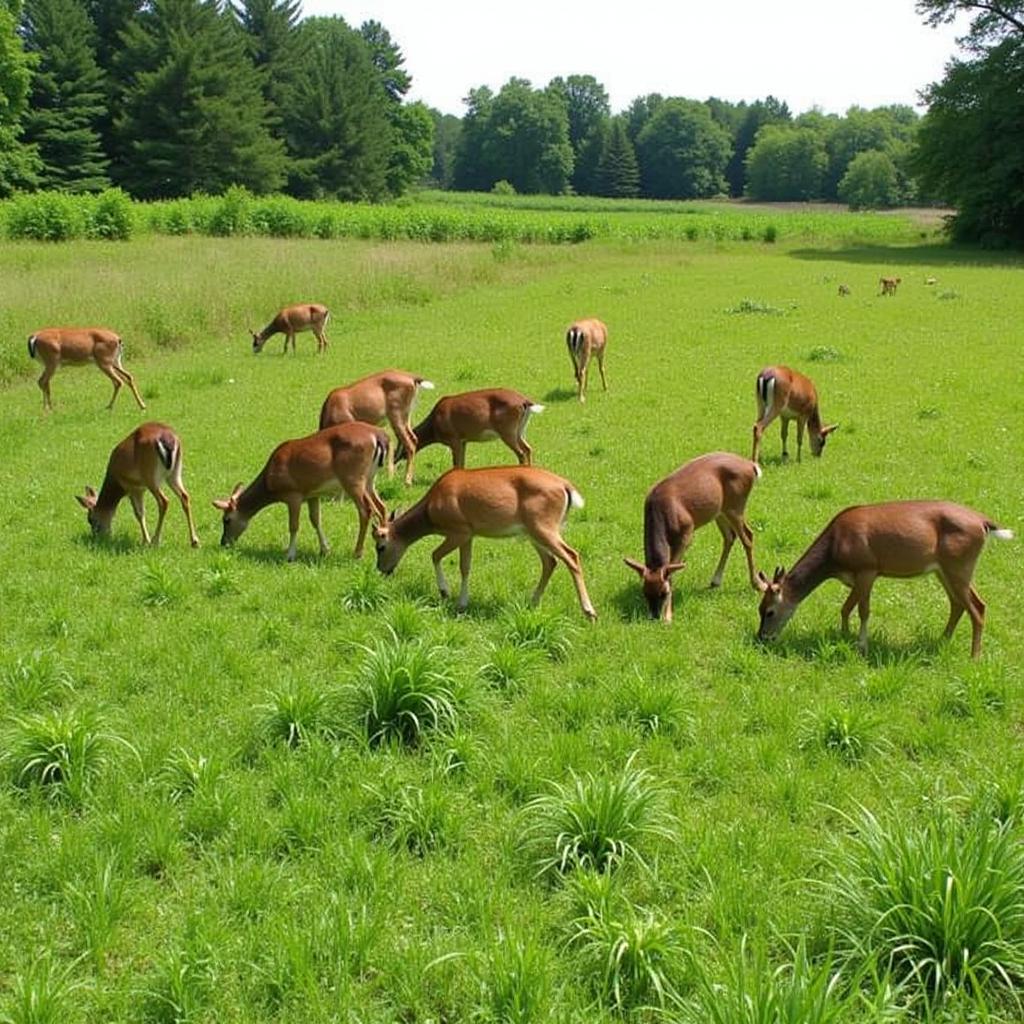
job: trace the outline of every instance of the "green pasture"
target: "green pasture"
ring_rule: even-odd
[[[867,659],[838,630],[842,586],[829,582],[805,602],[775,647],[756,646],[757,605],[737,545],[720,591],[707,590],[721,542],[712,527],[699,533],[677,580],[675,623],[651,623],[624,556],[642,557],[642,503],[648,487],[689,458],[719,448],[749,454],[756,372],[772,362],[800,368],[818,383],[824,419],[841,423],[822,458],[782,464],[777,426],[764,438],[764,475],[748,505],[759,566],[791,565],[835,512],[852,503],[910,497],[954,498],[1022,533],[1021,263],[932,245],[849,244],[844,234],[789,236],[780,213],[779,241],[592,241],[577,246],[144,235],[130,242],[7,243],[0,250],[0,515],[4,570],[0,579],[0,1021],[240,1021],[1015,1020],[1024,959],[1020,542],[988,545],[974,582],[989,608],[981,660],[971,663],[967,622],[945,645],[946,597],[934,579],[876,585]],[[540,565],[525,543],[477,542],[467,615],[437,598],[428,540],[413,547],[389,580],[351,559],[357,517],[347,503],[324,507],[333,552],[324,560],[304,519],[296,565],[285,565],[285,509],[263,511],[233,549],[221,550],[214,499],[255,476],[277,442],[312,432],[326,391],[386,366],[421,372],[437,384],[416,412],[443,394],[492,385],[516,387],[547,407],[528,427],[537,462],[570,478],[587,503],[571,513],[564,536],[579,551],[599,622],[585,623],[565,569],[557,569],[538,614],[522,609]],[[109,449],[146,418],[178,430],[203,548],[190,550],[180,509],[172,502],[160,550],[143,550],[127,503],[107,544],[92,541],[74,493],[100,484]],[[60,370],[52,383],[56,412],[45,416],[24,339],[43,325],[101,323],[118,330],[148,407],[142,415],[125,393],[108,413],[109,384],[95,369]],[[247,333],[289,301],[322,301],[333,310],[326,357],[302,334],[294,358],[274,339],[254,358]],[[587,404],[576,403],[563,329],[581,315],[609,324],[608,393],[593,374]],[[385,675],[434,693],[406,734],[374,733],[371,688]],[[388,507],[408,507],[449,463],[446,449],[421,454],[414,487],[380,481]],[[886,947],[874,905],[911,907],[927,904]],[[910,864],[898,899],[870,871],[870,856]],[[513,461],[500,444],[469,448],[470,466]],[[571,807],[606,795],[585,838]],[[895,299],[876,296],[880,274],[903,277]],[[974,939],[994,919],[997,938]]]

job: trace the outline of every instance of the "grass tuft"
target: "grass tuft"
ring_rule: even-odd
[[[59,699],[74,692],[74,684],[70,675],[65,671],[56,655],[52,651],[36,650],[30,655],[17,657],[14,662],[3,670],[2,684],[4,700],[14,709],[30,710]]]
[[[73,980],[70,968],[56,965],[49,953],[29,958],[25,969],[9,978],[6,986],[9,990],[0,1019],[5,1024],[64,1024],[77,1018],[76,1008],[80,1001],[77,993],[83,986],[82,982]]]
[[[486,955],[477,970],[481,993],[481,1008],[484,1019],[505,1024],[525,1024],[550,1019],[550,1003],[552,988],[550,956],[539,940],[531,936],[520,937],[502,934]]]
[[[510,693],[521,692],[528,680],[536,676],[540,669],[541,652],[535,647],[519,645],[506,641],[492,646],[489,659],[481,666],[480,675],[493,688]]]
[[[575,629],[563,615],[539,607],[515,606],[506,612],[504,637],[506,644],[541,652],[553,661],[565,661],[572,651]]]
[[[827,708],[807,712],[802,719],[798,732],[798,746],[805,751],[820,749],[849,765],[858,763],[866,757],[873,745],[872,739],[873,723],[858,706],[850,707]]]
[[[337,732],[337,718],[331,695],[306,679],[290,679],[277,687],[266,692],[266,701],[255,708],[259,713],[257,724],[257,735],[266,743],[282,743],[294,749],[314,735],[331,736]]]
[[[366,613],[375,611],[382,607],[389,595],[385,580],[372,564],[368,563],[362,566],[360,571],[350,581],[341,594],[341,604],[346,611]]]

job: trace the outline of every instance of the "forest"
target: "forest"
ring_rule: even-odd
[[[406,99],[413,79],[397,40],[376,20],[353,28],[341,16],[304,18],[298,0],[0,0],[0,197],[35,188],[87,193],[116,185],[140,200],[220,193],[232,185],[302,198],[382,202],[424,185],[453,190],[680,199],[744,197],[759,201],[839,201],[857,209],[929,204],[955,206],[957,237],[997,244],[1024,239],[1024,154],[1019,127],[1024,121],[1024,3],[992,5],[964,0],[919,0],[921,20],[935,24],[968,12],[974,19],[942,82],[922,85],[925,116],[906,105],[794,113],[785,100],[770,95],[740,102],[647,94],[613,113],[605,86],[591,73],[570,74],[539,86],[515,76],[499,88],[469,85],[461,118]]]

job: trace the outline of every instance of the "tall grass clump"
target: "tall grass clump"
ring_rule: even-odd
[[[266,692],[266,700],[254,708],[258,713],[256,730],[258,738],[269,744],[282,743],[291,748],[297,747],[315,735],[330,736],[336,733],[337,719],[332,695],[305,679],[298,678],[287,680]]]
[[[73,680],[52,651],[35,650],[31,655],[18,656],[13,663],[6,666],[0,675],[3,699],[13,708],[27,710],[49,703],[74,692]]]
[[[550,1019],[550,1004],[552,989],[550,958],[543,945],[533,936],[499,935],[497,942],[481,960],[476,970],[481,992],[481,1015],[483,1019],[504,1024],[525,1024]]]
[[[126,881],[119,871],[118,862],[113,858],[97,857],[91,874],[78,881],[67,883],[64,889],[65,900],[82,936],[85,947],[91,956],[98,971],[102,971],[105,966],[107,953],[116,927],[128,909],[128,891]]]
[[[874,745],[873,737],[874,723],[858,706],[849,707],[841,706],[809,711],[802,717],[798,732],[798,744],[803,751],[821,750],[850,765],[857,764],[865,758]]]
[[[121,737],[106,731],[103,722],[95,712],[78,708],[47,711],[13,717],[7,729],[2,757],[8,777],[17,787],[26,788],[39,786],[55,797],[68,797],[75,805],[83,801],[96,777],[114,763],[116,751],[120,748],[136,753],[130,743]]]
[[[504,638],[507,644],[540,652],[553,661],[565,661],[572,650],[575,630],[564,616],[540,607],[524,606],[515,606],[505,614]]]
[[[481,666],[480,673],[485,682],[496,689],[507,692],[519,692],[529,679],[537,674],[543,655],[540,650],[530,645],[522,646],[506,641],[492,646],[488,660]]]
[[[882,823],[865,809],[858,815],[855,834],[829,858],[834,880],[826,887],[831,903],[829,917],[838,955],[850,963],[864,966],[879,975],[889,974],[904,987],[907,1003],[922,1003],[931,1010],[951,995],[983,996],[995,989],[1010,995],[1024,978],[1024,846],[1019,828],[1003,825],[981,815],[958,820],[948,808],[940,807],[923,823]]]
[[[77,1009],[81,1001],[77,993],[84,983],[72,979],[70,968],[56,966],[48,953],[30,959],[25,969],[15,974],[6,981],[7,994],[0,1006],[0,1023],[5,1024],[64,1024],[80,1018]]]
[[[389,637],[370,647],[363,647],[365,658],[350,693],[350,703],[359,730],[373,747],[393,741],[414,747],[430,732],[449,732],[456,726],[464,700],[464,694],[447,649],[417,640],[401,639],[392,632]]]
[[[646,770],[634,767],[632,756],[620,772],[608,775],[572,775],[567,783],[549,783],[549,791],[528,802],[522,814],[526,824],[522,834],[522,844],[529,852],[538,876],[563,874],[574,869],[586,869],[604,873],[627,859],[646,865],[640,848],[655,838],[675,839],[675,820],[664,807],[666,796],[664,789]]]
[[[581,976],[589,979],[597,1002],[620,1013],[643,1007],[665,1008],[680,1003],[680,992],[692,967],[692,955],[676,925],[656,912],[636,907],[623,898],[589,910],[573,922],[569,946],[576,950],[581,962]]]
[[[836,1024],[858,1018],[855,1011],[856,990],[844,981],[831,956],[816,964],[808,956],[805,940],[801,940],[793,952],[791,960],[773,968],[762,946],[750,954],[745,936],[737,952],[726,961],[723,978],[715,978],[706,967],[699,973],[698,994],[683,1018],[688,1024]]]

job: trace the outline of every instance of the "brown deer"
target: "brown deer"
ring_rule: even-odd
[[[405,482],[407,486],[413,481],[413,464],[418,441],[410,426],[410,417],[420,389],[431,390],[436,386],[424,377],[400,370],[390,369],[363,378],[350,385],[332,390],[323,403],[319,423],[321,429],[341,423],[358,421],[379,425],[387,420],[395,432],[397,440],[407,454],[408,461]],[[394,475],[394,451],[388,447],[388,476]]]
[[[374,528],[378,570],[389,576],[394,571],[409,546],[427,535],[441,535],[443,539],[432,555],[440,593],[445,599],[451,594],[440,561],[457,548],[460,554],[461,587],[457,605],[461,611],[467,607],[473,538],[478,536],[501,538],[526,534],[538,553],[542,564],[541,577],[531,598],[533,605],[538,603],[559,560],[564,563],[573,577],[581,609],[588,620],[597,618],[586,589],[579,554],[561,538],[561,528],[570,507],[582,507],[583,500],[570,481],[545,470],[524,466],[450,470],[440,477],[418,503],[401,516]]]
[[[790,420],[797,420],[798,461],[801,461],[804,430],[808,430],[811,452],[816,457],[821,455],[829,434],[837,429],[838,424],[822,426],[817,393],[813,383],[809,378],[785,366],[775,366],[763,369],[757,377],[756,390],[758,418],[753,428],[753,445],[752,460],[757,462],[763,433],[775,418],[780,417],[784,460],[788,458],[788,429]]]
[[[280,333],[285,335],[283,354],[286,354],[290,343],[294,355],[296,351],[295,335],[307,331],[313,331],[317,341],[317,353],[326,352],[329,345],[324,331],[331,314],[325,305],[315,304],[292,304],[280,310],[266,327],[258,332],[251,331],[254,355],[260,353],[268,339]]]
[[[172,427],[156,422],[146,422],[112,449],[99,495],[92,487],[85,487],[85,497],[76,495],[76,500],[86,509],[89,524],[94,534],[108,536],[116,509],[123,498],[128,495],[145,544],[159,545],[169,501],[160,488],[165,481],[179,498],[186,517],[191,547],[198,547],[200,542],[195,529],[189,495],[182,482],[183,454],[180,440]],[[145,520],[144,493],[147,489],[152,494],[158,504],[158,520],[155,533],[150,537]]]
[[[370,518],[374,516],[383,521],[387,511],[374,486],[374,477],[385,460],[390,441],[385,431],[366,423],[354,422],[335,426],[308,436],[282,443],[273,452],[258,477],[246,489],[238,483],[229,498],[213,501],[213,505],[224,513],[221,546],[229,546],[245,531],[254,515],[271,504],[279,502],[288,505],[290,540],[286,560],[294,562],[301,507],[306,503],[310,522],[318,535],[321,556],[331,550],[320,522],[320,499],[344,493],[355,503],[359,517],[359,528],[354,554],[356,559],[361,558]]]
[[[566,340],[578,387],[578,400],[584,403],[587,385],[589,363],[592,357],[596,358],[604,390],[608,391],[604,368],[604,358],[607,342],[607,326],[598,319],[589,318],[576,321],[568,327]]]
[[[29,357],[42,363],[44,368],[37,384],[43,392],[44,411],[53,408],[49,382],[61,365],[83,365],[92,361],[113,383],[113,394],[107,408],[112,408],[122,386],[127,383],[141,410],[146,407],[136,387],[133,376],[122,366],[123,342],[115,332],[104,328],[85,328],[63,327],[45,329],[32,334],[27,341]]]
[[[451,450],[454,468],[464,468],[466,443],[500,439],[512,450],[521,465],[532,465],[532,449],[525,439],[525,430],[531,414],[541,413],[545,409],[518,391],[496,388],[468,392],[440,398],[425,419],[414,428],[417,451],[436,443],[445,444]],[[400,444],[396,453],[396,461],[405,458],[407,454],[404,445]]]
[[[845,284],[840,283],[838,287],[838,295],[841,297],[846,297],[851,294],[851,290],[849,286]]]
[[[747,558],[751,586],[759,590],[753,556],[753,534],[745,519],[745,509],[752,487],[762,474],[756,463],[730,453],[717,452],[701,456],[687,463],[654,486],[647,495],[644,507],[644,564],[626,557],[625,564],[639,575],[651,617],[671,622],[673,617],[671,576],[686,566],[682,558],[691,543],[696,530],[714,520],[722,535],[723,550],[710,584],[712,588],[720,587],[729,555],[736,539],[740,540]]]
[[[901,281],[901,277],[880,277],[880,295],[890,295],[895,296],[897,288]]]
[[[763,573],[758,573],[761,590],[759,640],[776,638],[802,601],[827,579],[839,578],[851,591],[840,612],[843,632],[848,632],[850,613],[856,605],[860,616],[859,648],[866,654],[871,589],[878,576],[907,578],[933,572],[938,576],[950,600],[950,613],[944,636],[950,638],[965,610],[972,622],[972,657],[979,657],[986,606],[971,584],[976,563],[989,536],[1008,540],[1014,536],[977,511],[948,501],[900,501],[846,508],[833,519],[789,572],[779,567],[770,581]]]

